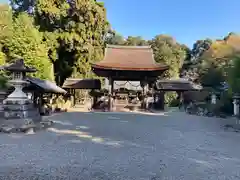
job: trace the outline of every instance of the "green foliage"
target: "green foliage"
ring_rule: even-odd
[[[12,31],[10,36],[2,41],[2,44],[5,50],[6,55],[9,57],[7,60],[8,63],[11,63],[11,60],[15,57],[22,57],[27,65],[35,67],[38,71],[33,75],[35,76],[44,79],[54,80],[53,79],[53,74],[51,70],[51,63],[48,58],[46,46],[43,44],[42,39],[42,35],[36,28],[33,23],[33,19],[30,17],[25,13],[20,13],[17,17],[12,20],[12,26],[11,31]]]
[[[163,78],[173,78],[171,79],[179,78],[180,72],[183,65],[184,60],[187,56],[187,54],[186,47],[179,44],[170,36],[164,35],[159,35],[154,38],[154,39],[150,41],[150,44],[153,49],[155,60],[156,62],[165,64],[169,66],[169,70],[168,70],[163,74]],[[165,95],[165,100],[168,105],[170,105],[172,101],[176,100],[177,95],[175,94],[177,93],[167,92]]]
[[[148,45],[148,42],[141,37],[139,36],[133,37],[135,36],[128,36],[128,37],[125,42],[125,45],[132,46],[144,46]]]
[[[199,72],[200,72],[200,81],[203,86],[206,86],[211,87],[216,90],[221,86],[221,83],[225,81],[225,79],[223,75],[223,71],[219,68],[212,64],[203,64],[201,68]]]
[[[179,102],[177,99],[178,96],[176,92],[167,92],[163,95],[165,96],[164,99],[165,99],[165,103],[169,106],[175,107],[177,103],[178,102]]]
[[[220,96],[220,100],[219,98],[216,102],[216,104],[205,103],[205,105],[204,109],[208,109],[206,110],[214,115],[219,116],[225,115],[229,115],[233,114],[233,107],[231,95],[230,97],[228,93],[222,93]]]
[[[219,112],[222,112],[228,115],[234,114],[233,113],[233,106],[232,99],[232,95],[230,95],[230,94],[226,92],[227,93],[223,93],[221,96],[220,101],[218,101],[219,105],[220,103]]]
[[[119,34],[115,33],[117,32],[112,31],[108,33],[105,39],[105,43],[107,44],[114,45],[124,45],[125,43],[124,37]]]
[[[7,78],[3,72],[0,72],[0,89],[5,89],[7,86]]]
[[[5,72],[1,70],[0,73],[0,89],[2,89],[6,87],[7,85],[7,78]],[[5,64],[6,60],[6,55],[2,52],[0,52],[0,66]]]
[[[156,62],[161,63],[163,63],[169,65],[169,69],[164,75],[164,77],[169,78],[178,78],[179,76],[180,70],[186,57],[186,53],[185,49],[174,40],[171,36],[163,35],[157,35],[151,42],[150,40],[150,45],[151,45],[153,49],[154,55]]]
[[[185,77],[191,80],[198,81],[207,86],[218,87],[222,81],[228,80],[230,86],[230,90],[234,92],[239,92],[240,76],[238,72],[240,62],[235,57],[233,65],[230,60],[236,53],[234,49],[226,42],[231,40],[238,35],[231,33],[221,42],[214,42],[210,39],[200,40],[195,43],[192,50],[187,47],[176,42],[173,37],[165,35],[157,35],[152,40],[148,41],[139,36],[128,36],[126,39],[111,29],[106,17],[106,10],[103,3],[92,0],[69,1],[55,0],[41,0],[37,1],[25,0],[10,0],[10,4],[13,10],[6,5],[0,6],[0,64],[10,63],[13,57],[19,56],[24,58],[27,65],[33,66],[39,70],[34,76],[44,79],[56,80],[57,84],[61,85],[67,77],[89,78],[96,77],[91,70],[91,63],[102,60],[104,55],[104,48],[106,44],[124,45],[135,46],[151,45],[156,62],[168,64],[170,69],[163,74],[163,78],[178,78],[180,74]],[[177,102],[175,93],[166,93],[166,99],[169,104]]]
[[[192,49],[190,49],[187,47],[184,48],[184,45],[182,45],[186,52],[186,57],[184,61],[183,66],[181,70],[181,77],[183,77],[191,81],[196,82],[200,82],[199,77],[199,69],[201,62],[200,58],[210,47],[212,43],[213,42],[209,39],[204,39],[206,40],[199,40],[195,42]]]
[[[204,40],[199,40],[195,42],[197,43],[194,43],[193,48],[191,51],[191,61],[195,61],[195,63],[198,63],[200,57],[211,47],[212,41],[211,39],[206,39]]]
[[[112,31],[106,36],[105,43],[107,44],[114,45],[118,45],[135,46],[146,46],[148,45],[148,41],[144,40],[141,36],[128,36],[127,39],[124,39],[124,37],[114,31]]]
[[[235,56],[233,60],[233,65],[230,69],[229,67],[229,73],[228,82],[230,86],[231,95],[233,93],[240,93],[240,70],[239,72],[240,66],[240,56]]]
[[[211,46],[208,51],[204,52],[202,56],[200,58],[200,63],[198,67],[198,71],[200,79],[200,82],[205,86],[210,86],[215,89],[217,89],[221,84],[221,83],[226,81],[228,76],[228,69],[231,63],[232,56],[234,55],[234,49],[229,45],[224,42],[215,42],[211,44]]]
[[[7,85],[7,78],[5,72],[1,70],[0,73],[0,89],[2,89],[6,87]],[[6,55],[2,52],[0,52],[0,66],[5,64],[6,60]]]
[[[0,52],[0,65],[4,65],[6,62],[6,55],[2,52]]]
[[[2,44],[4,40],[8,38],[11,34],[12,30],[11,32],[12,22],[12,12],[8,5],[3,4],[2,6],[0,3],[0,48],[2,48]]]
[[[233,46],[229,43],[229,39],[233,39],[233,35],[229,35],[228,37],[223,40],[213,41],[209,39],[202,40],[198,40],[194,45],[191,51],[191,57],[185,60],[182,74],[183,77],[196,82],[200,83],[204,86],[209,86],[216,90],[220,87],[222,82],[225,82],[228,76],[228,70],[231,63],[231,60],[235,53]]]
[[[71,76],[74,77],[89,78],[95,76],[91,71],[91,63],[101,60],[103,58],[104,50],[104,39],[109,29],[109,25],[106,19],[106,11],[102,3],[96,2],[95,0],[77,1],[55,1],[41,0],[36,3],[35,20],[40,27],[40,31],[44,31],[46,41],[49,48],[49,55],[54,63],[55,74],[57,83],[61,85],[67,77]]]
[[[180,103],[179,99],[176,99],[176,97],[174,97],[169,104],[170,107],[179,107]]]

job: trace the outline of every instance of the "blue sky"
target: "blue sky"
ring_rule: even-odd
[[[142,38],[150,39],[158,34],[168,34],[174,36],[180,43],[184,43],[191,47],[194,42],[199,39],[210,38],[217,39],[222,38],[230,32],[240,32],[240,10],[239,12],[240,4],[240,0],[187,0],[134,0],[103,0],[107,9],[107,15],[110,22],[115,30],[124,36],[132,35],[136,36],[137,35],[144,37]]]
[[[173,36],[181,43],[183,43],[191,47],[194,42],[199,39],[203,39],[208,37],[215,39],[222,38],[230,32],[240,32],[240,11],[239,13],[240,5],[240,0],[174,0],[103,0],[107,9],[107,16],[114,29],[122,35],[126,37],[129,35],[137,36],[141,36],[146,39],[150,39],[158,34],[168,34]],[[0,0],[0,2],[8,2],[5,0]]]

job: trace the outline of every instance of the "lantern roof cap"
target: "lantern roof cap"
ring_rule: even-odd
[[[20,58],[21,59],[16,59],[15,62],[9,65],[4,67],[5,70],[12,72],[36,72],[37,70],[35,68],[31,67],[25,65],[24,60]]]

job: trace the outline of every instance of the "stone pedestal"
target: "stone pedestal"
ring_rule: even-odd
[[[4,118],[1,122],[1,127],[2,131],[6,131],[7,129],[12,132],[19,131],[26,131],[30,128],[35,128],[41,121],[41,117],[37,107],[36,109],[33,104],[32,99],[31,101],[23,91],[22,93],[22,83],[27,82],[23,81],[19,81],[17,82],[13,80],[14,81],[10,81],[11,84],[14,84],[15,88],[14,92],[7,97],[8,98],[3,101],[3,108]]]

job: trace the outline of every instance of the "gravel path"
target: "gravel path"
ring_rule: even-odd
[[[240,179],[240,133],[225,131],[221,126],[220,120],[193,116],[175,112],[156,115],[151,115],[124,113],[76,113],[72,112],[54,116],[55,125],[46,131],[42,131],[32,135],[14,134],[10,135],[4,134],[0,134],[0,180],[6,179],[19,180],[29,179],[48,180],[60,179],[83,180],[181,180],[221,180]]]

